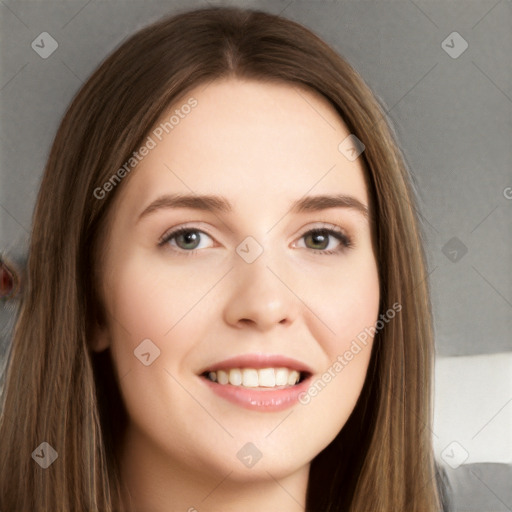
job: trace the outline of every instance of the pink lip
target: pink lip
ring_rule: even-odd
[[[228,384],[221,385],[204,377],[200,378],[211,390],[219,396],[235,404],[251,410],[257,410],[263,412],[281,411],[296,404],[301,393],[306,391],[309,386],[313,372],[312,368],[301,362],[283,355],[267,354],[247,354],[230,358],[208,366],[201,371],[200,375],[210,371],[225,370],[236,368],[252,368],[256,369],[284,367],[308,374],[304,380],[298,384],[286,388],[280,387],[273,389],[269,388],[264,390]]]
[[[236,368],[253,368],[255,369],[284,367],[301,372],[312,374],[313,370],[302,362],[296,360],[282,355],[264,354],[246,354],[227,359],[217,363],[210,365],[202,370],[200,374],[209,371],[226,370]]]
[[[263,412],[275,412],[284,410],[298,403],[299,395],[307,390],[310,384],[311,375],[300,383],[290,387],[282,389],[259,390],[226,384],[222,385],[209,380],[205,376],[200,379],[215,393],[222,398],[242,407],[248,409]]]

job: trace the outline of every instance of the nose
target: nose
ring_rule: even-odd
[[[299,299],[294,295],[285,273],[275,269],[275,264],[271,265],[264,253],[257,260],[249,264],[240,259],[235,264],[235,268],[230,274],[231,284],[228,298],[224,308],[224,319],[228,324],[237,328],[241,328],[249,326],[259,331],[267,331],[279,325],[291,325],[295,320],[299,311]]]

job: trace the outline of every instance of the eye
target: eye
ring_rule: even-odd
[[[303,234],[300,240],[305,240],[305,244],[298,247],[311,249],[315,254],[330,255],[340,253],[346,249],[353,246],[351,239],[337,226],[332,225],[332,228],[321,227],[310,230]],[[207,245],[207,238],[212,241],[212,237],[203,231],[193,227],[180,227],[164,234],[158,243],[159,246],[170,245],[173,250],[181,253],[187,256],[197,254],[197,250],[212,247],[212,245]]]
[[[337,228],[317,228],[306,232],[301,238],[305,240],[305,247],[311,249],[316,253],[321,254],[334,254],[339,253],[348,248],[352,247],[352,243],[350,239],[346,234],[336,227]]]
[[[173,247],[179,248],[174,250],[182,250],[193,254],[193,250],[205,248],[204,244],[201,246],[202,239],[206,237],[211,239],[212,238],[203,231],[190,227],[181,227],[165,234],[157,245],[162,246],[168,243]]]

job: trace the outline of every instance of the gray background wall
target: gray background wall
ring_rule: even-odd
[[[453,1],[406,0],[348,1],[288,0],[283,1],[207,2],[251,7],[281,14],[306,25],[335,47],[360,73],[384,105],[411,170],[418,193],[427,248],[438,354],[442,357],[502,353],[512,351],[512,0]],[[101,60],[138,28],[178,9],[207,5],[206,1],[146,1],[82,0],[64,2],[1,0],[0,5],[0,250],[22,260],[33,208],[45,160],[58,123],[72,97]],[[485,510],[474,506],[495,510],[512,510],[512,498],[502,489],[469,481],[461,470],[453,469],[450,477],[461,497],[477,487],[477,497],[459,501],[459,510]],[[494,384],[488,393],[501,393],[512,426],[512,386],[512,371],[508,365],[501,384]],[[59,44],[55,52],[44,60],[30,45],[43,32],[48,32]],[[2,307],[3,329],[12,319],[12,312]],[[494,480],[510,481],[503,471]],[[445,382],[450,380],[451,371],[444,368]],[[464,474],[475,473],[466,465]],[[442,412],[448,415],[449,403]]]

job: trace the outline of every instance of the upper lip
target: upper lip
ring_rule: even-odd
[[[302,362],[292,358],[283,355],[273,354],[247,354],[237,356],[214,363],[204,368],[200,373],[201,374],[209,371],[226,370],[237,368],[252,368],[256,369],[271,368],[277,368],[284,367],[301,372],[312,374],[313,370],[309,366]]]

